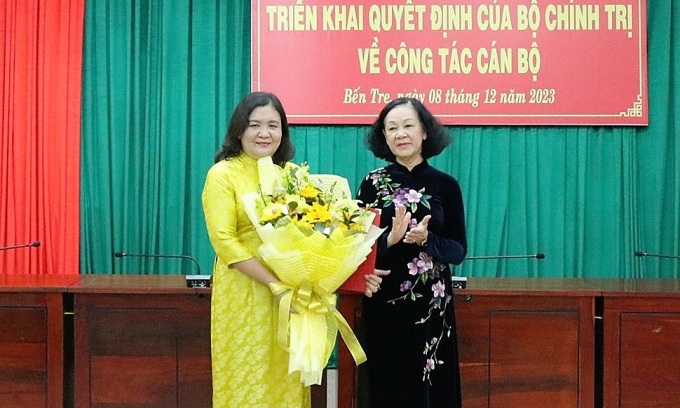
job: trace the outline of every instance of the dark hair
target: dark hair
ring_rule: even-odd
[[[407,103],[412,105],[416,111],[427,137],[422,144],[422,155],[424,159],[436,156],[442,152],[450,143],[450,136],[446,129],[418,99],[412,98],[398,98],[388,103],[382,110],[366,136],[365,141],[366,146],[376,157],[393,163],[396,162],[396,158],[387,145],[386,138],[384,132],[384,122],[385,118],[390,111],[396,107]]]
[[[286,114],[282,105],[277,96],[271,93],[263,92],[253,92],[244,96],[235,109],[232,115],[222,146],[215,156],[215,163],[227,158],[235,157],[241,154],[243,150],[241,143],[241,138],[248,126],[250,115],[255,108],[271,105],[279,114],[281,118],[281,124],[282,136],[280,145],[272,157],[273,162],[282,166],[292,159],[295,150],[290,138],[289,128]]]

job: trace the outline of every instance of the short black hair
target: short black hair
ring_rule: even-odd
[[[266,106],[272,106],[279,114],[281,118],[281,124],[282,136],[280,145],[272,157],[273,162],[281,166],[292,159],[295,151],[290,137],[289,126],[287,121],[287,117],[282,104],[276,95],[266,92],[253,92],[244,96],[235,109],[233,113],[222,145],[220,149],[216,154],[214,159],[215,163],[230,157],[235,157],[239,155],[243,152],[243,148],[241,144],[241,138],[248,126],[250,115],[255,108]]]
[[[387,145],[386,138],[384,132],[384,120],[388,113],[397,106],[405,104],[411,104],[416,111],[427,137],[422,144],[422,155],[425,160],[440,154],[451,142],[451,138],[447,130],[439,121],[423,104],[420,100],[413,98],[398,98],[388,103],[382,110],[366,136],[365,141],[366,146],[376,157],[393,163],[396,162],[396,158]]]

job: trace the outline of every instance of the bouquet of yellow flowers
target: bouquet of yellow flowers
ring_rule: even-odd
[[[372,224],[374,213],[359,206],[359,201],[352,200],[346,179],[330,175],[310,175],[307,164],[299,166],[289,164],[284,168],[274,165],[270,157],[257,161],[261,188],[242,197],[249,217],[263,242],[258,251],[262,259],[282,282],[271,287],[275,296],[284,293],[279,303],[278,330],[278,342],[289,351],[289,372],[299,371],[305,385],[320,384],[324,368],[331,356],[338,330],[358,365],[364,361],[366,357],[351,329],[335,307],[335,290],[352,275],[371,252],[371,247],[382,231]]]

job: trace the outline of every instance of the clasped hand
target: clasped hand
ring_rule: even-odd
[[[408,244],[415,243],[422,246],[427,240],[428,236],[428,224],[431,217],[430,215],[426,215],[414,228],[409,229],[411,222],[411,213],[406,211],[406,207],[401,204],[395,204],[395,214],[392,218],[392,228],[387,238],[387,243],[388,247],[394,245],[400,240]]]

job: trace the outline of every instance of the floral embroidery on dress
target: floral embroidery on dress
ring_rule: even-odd
[[[445,363],[437,358],[437,351],[442,338],[450,336],[451,328],[447,322],[444,315],[446,308],[451,300],[451,295],[447,294],[445,284],[441,274],[445,269],[445,265],[434,261],[426,252],[420,252],[418,256],[408,263],[409,274],[416,278],[412,280],[406,280],[400,286],[400,291],[405,294],[387,302],[393,304],[402,300],[410,300],[414,301],[424,296],[417,289],[422,286],[427,290],[427,284],[432,292],[432,297],[427,315],[415,323],[422,324],[428,321],[435,312],[442,318],[442,328],[439,335],[426,342],[423,353],[426,357],[426,364],[423,370],[423,381],[430,381],[430,373],[439,365]]]
[[[425,252],[421,252],[407,265],[409,274],[414,277],[401,283],[400,292],[405,293],[401,296],[387,301],[390,304],[394,304],[398,301],[414,301],[424,297],[423,291],[431,291],[429,308],[425,316],[414,324],[424,324],[436,313],[441,320],[442,326],[439,335],[425,342],[423,353],[426,357],[422,381],[426,381],[431,385],[430,374],[437,366],[445,363],[437,358],[438,348],[444,336],[449,337],[452,329],[444,315],[452,297],[446,290],[445,281],[441,273],[446,269],[446,265],[435,261]],[[371,207],[378,207],[382,201],[382,207],[387,207],[393,204],[402,204],[415,214],[419,204],[430,210],[429,195],[425,193],[425,187],[418,190],[400,187],[400,183],[394,182],[385,168],[381,167],[370,172],[366,179],[371,181],[377,192],[375,201],[367,205]],[[414,228],[419,224],[415,218],[411,218],[408,229]]]
[[[393,182],[386,168],[382,167],[370,172],[367,178],[371,180],[377,191],[376,199],[370,206],[378,206],[381,200],[383,202],[382,207],[387,207],[393,203],[405,205],[406,207],[410,208],[411,212],[415,212],[419,203],[427,208],[431,208],[428,200],[432,197],[424,193],[424,187],[418,191],[408,188],[400,188],[400,183]]]

